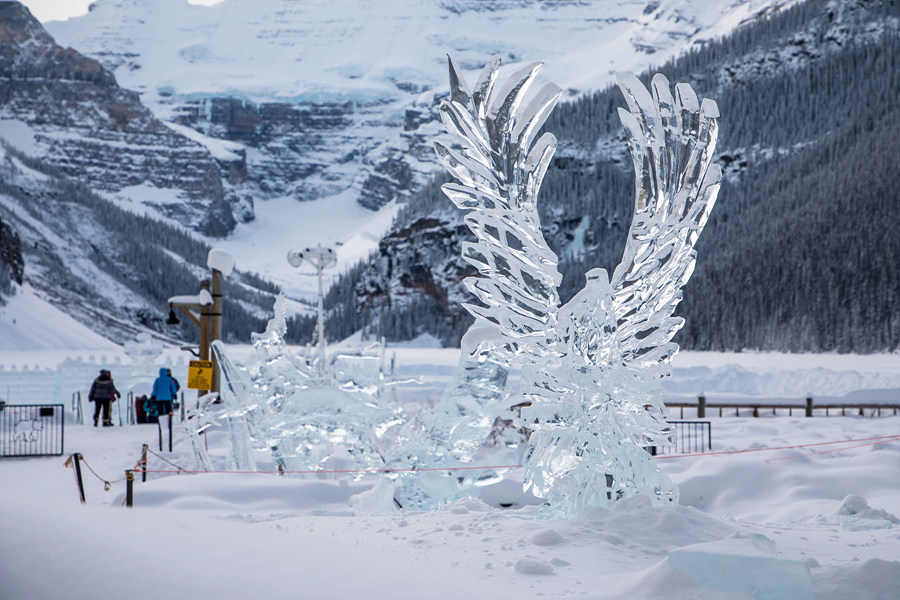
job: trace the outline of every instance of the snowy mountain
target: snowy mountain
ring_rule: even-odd
[[[96,191],[136,200],[140,190],[167,190],[165,202],[150,201],[150,206],[163,216],[210,235],[221,236],[235,226],[217,162],[206,148],[163,124],[141,103],[137,94],[120,87],[112,74],[96,61],[57,44],[25,7],[16,2],[0,2],[0,79],[4,90],[0,101],[0,136],[31,155],[40,157],[67,176],[76,178]]]
[[[28,44],[3,42],[12,94],[0,102],[0,134],[26,153],[41,155],[50,167],[81,178],[119,205],[199,229],[206,220],[220,224],[207,233],[231,232],[223,243],[243,267],[270,278],[295,296],[314,289],[281,259],[289,247],[338,243],[342,270],[377,248],[377,258],[350,271],[331,291],[331,340],[363,328],[402,340],[427,332],[452,344],[468,322],[458,303],[468,297],[459,284],[467,272],[456,251],[466,234],[459,217],[431,181],[436,171],[429,142],[440,133],[435,107],[446,93],[445,52],[453,53],[471,77],[489,55],[499,53],[508,69],[531,59],[546,59],[545,78],[566,86],[568,96],[547,125],[560,139],[560,148],[545,182],[542,220],[549,243],[562,256],[563,296],[578,290],[587,267],[616,265],[630,217],[631,173],[614,108],[622,104],[617,91],[601,91],[616,70],[640,70],[691,50],[663,68],[672,80],[690,81],[701,94],[716,98],[723,110],[720,162],[729,176],[699,249],[700,261],[682,308],[688,323],[681,340],[687,347],[870,351],[897,347],[900,324],[888,308],[900,300],[894,259],[900,252],[890,230],[897,221],[890,189],[882,189],[896,168],[878,158],[896,153],[896,141],[885,133],[897,128],[896,67],[890,62],[898,31],[896,9],[889,4],[838,0],[826,2],[660,3],[572,2],[359,2],[334,6],[319,2],[224,2],[212,7],[193,6],[182,0],[156,2],[100,0],[85,17],[47,25],[55,37],[100,61],[49,44],[36,32]],[[92,115],[111,115],[106,99],[127,97],[144,128],[136,136]],[[63,65],[91,65],[50,70],[40,56],[61,56]],[[103,187],[119,173],[131,174],[133,185]],[[708,40],[743,24],[738,33],[716,43]],[[97,164],[107,167],[104,181],[92,175]],[[107,148],[98,161],[93,146]],[[190,194],[213,197],[204,204]],[[820,256],[830,257],[824,275]]]
[[[376,214],[363,208],[381,207],[393,199],[404,200],[431,178],[436,168],[429,142],[438,131],[436,105],[445,93],[445,54],[450,53],[468,70],[477,68],[491,54],[501,54],[508,66],[536,59],[548,60],[547,74],[568,87],[569,98],[608,83],[613,72],[641,69],[793,2],[765,0],[743,2],[225,2],[211,7],[189,5],[185,0],[101,0],[84,17],[48,24],[49,36],[18,2],[3,2],[1,43],[5,95],[0,99],[0,136],[26,155],[40,158],[40,168],[77,179],[121,208],[217,236],[232,232],[224,244],[242,267],[271,278],[296,296],[314,287],[314,282],[299,280],[282,259],[285,250],[296,245],[341,243],[339,258],[344,269],[376,248],[399,206],[393,201]],[[128,311],[97,300],[107,295],[91,277],[74,285],[79,291],[79,302],[59,302],[88,323],[87,310],[110,314],[127,324],[137,311],[150,310],[153,328],[160,326],[156,299],[132,304]],[[41,264],[38,253],[26,244],[26,264]],[[60,258],[71,251],[49,244]],[[76,237],[66,240],[75,248],[86,242]]]
[[[499,53],[508,64],[547,60],[546,76],[566,87],[570,98],[607,85],[615,72],[656,65],[703,41],[718,36],[777,7],[794,3],[790,0],[700,1],[681,0],[630,2],[620,0],[543,2],[533,0],[467,1],[351,0],[347,1],[229,0],[210,7],[190,5],[184,0],[98,0],[86,16],[46,25],[58,41],[96,59],[113,72],[121,86],[139,92],[142,102],[164,121],[180,124],[212,138],[236,142],[244,149],[231,182],[242,195],[261,200],[287,195],[304,201],[350,191],[361,204],[374,210],[421,187],[436,169],[429,142],[439,131],[435,108],[446,91],[446,54],[452,54],[465,69],[479,69],[487,57]]]

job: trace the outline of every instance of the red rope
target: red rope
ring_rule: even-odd
[[[135,473],[214,474],[340,474],[367,473],[389,473],[468,470],[499,469],[520,468],[521,464],[511,465],[467,466],[397,469],[357,469],[335,470],[267,471],[231,471],[223,470],[209,471],[187,470],[153,470],[137,468],[144,461],[139,461],[134,470]],[[855,442],[872,442],[864,444],[810,453],[797,456],[769,459],[765,462],[789,459],[828,453],[900,440],[900,434],[836,441],[763,448],[703,453],[682,454],[655,456],[657,460],[665,459],[707,456],[715,456],[814,447],[826,445],[845,444]]]
[[[336,470],[315,470],[293,471],[228,471],[224,470],[208,471],[184,470],[136,470],[134,472],[190,474],[339,474],[362,473],[385,473],[431,471],[449,471],[517,468],[523,465],[513,465],[473,466],[444,467],[399,469],[358,469]]]
[[[802,448],[826,445],[844,444],[854,442],[872,441],[873,440],[892,441],[900,439],[900,434],[885,436],[879,436],[868,438],[854,439],[839,441],[825,442],[766,448],[760,448],[728,451],[674,455],[668,455],[656,456],[656,460],[663,459],[704,456],[710,456],[725,455],[780,450]]]
[[[870,442],[863,444],[834,449],[813,452],[792,456],[767,459],[766,462],[770,462],[800,458],[815,455],[837,452],[850,449],[871,446],[877,445],[881,443],[887,443],[887,442],[900,440],[900,436],[896,436],[891,439],[886,439],[874,442]]]

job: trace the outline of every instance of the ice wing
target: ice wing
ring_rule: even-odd
[[[679,348],[671,339],[683,324],[683,319],[672,315],[682,296],[681,289],[693,272],[696,256],[694,246],[706,223],[720,186],[721,170],[712,160],[717,138],[718,107],[714,101],[705,98],[701,103],[690,86],[684,83],[676,84],[673,98],[667,79],[659,73],[653,79],[649,92],[632,73],[618,76],[618,82],[629,106],[629,112],[619,108],[620,118],[627,132],[635,171],[635,210],[622,261],[616,269],[611,280],[620,347],[624,361],[649,366],[665,364]]]
[[[557,257],[549,248],[542,234],[536,204],[542,180],[556,147],[556,138],[549,132],[534,140],[558,100],[561,90],[553,84],[546,84],[535,93],[529,93],[542,65],[534,62],[512,75],[500,85],[496,85],[500,59],[495,57],[487,63],[474,89],[470,91],[456,65],[449,59],[451,95],[440,107],[441,118],[455,142],[449,147],[439,142],[434,143],[438,158],[458,182],[443,185],[443,191],[457,207],[469,211],[464,220],[478,241],[463,243],[463,258],[477,269],[480,277],[468,277],[464,283],[480,302],[464,305],[470,313],[497,326],[503,335],[502,349],[508,358],[523,352],[542,354],[541,348],[552,334],[559,302],[557,291],[561,276],[557,269]]]

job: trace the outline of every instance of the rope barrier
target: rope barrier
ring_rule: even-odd
[[[714,452],[656,456],[656,460],[676,458],[684,458],[704,456],[713,456],[760,452],[813,447],[817,446],[841,444],[879,440],[886,442],[900,439],[900,434],[872,437],[868,438],[852,439],[840,441],[824,442],[786,446],[763,448],[758,448],[739,450]]]
[[[147,473],[205,474],[322,474],[380,473],[397,473],[404,472],[472,470],[518,468],[524,465],[516,465],[463,466],[453,467],[414,468],[402,469],[357,469],[335,470],[313,470],[291,471],[252,471],[224,470],[206,471],[179,469],[178,471],[164,470],[146,470]]]
[[[806,457],[815,455],[831,453],[846,450],[863,447],[874,446],[882,443],[886,443],[892,441],[900,441],[900,435],[891,438],[873,442],[840,448],[813,452],[792,456],[767,459],[766,462],[772,462]]]
[[[160,455],[154,452],[148,448],[147,452],[159,458],[177,469],[182,472],[187,472],[188,470],[183,468]],[[146,461],[140,460],[133,471],[138,472],[152,472],[150,471],[143,471],[137,467],[142,463],[146,464]],[[159,471],[152,471],[155,472],[161,472]]]
[[[110,491],[112,484],[121,482],[125,480],[125,477],[112,481],[108,481],[97,474],[82,455],[81,460],[92,474],[99,480],[104,484],[104,491]]]
[[[523,464],[507,465],[475,465],[448,467],[361,469],[270,471],[226,470],[203,471],[186,469],[152,451],[147,451],[173,467],[177,470],[147,469],[147,460],[139,459],[132,470],[134,473],[205,474],[251,474],[255,475],[276,474],[280,475],[291,474],[309,475],[330,474],[368,474],[455,471],[521,468]],[[766,463],[836,452],[900,440],[900,434],[846,440],[773,447],[702,453],[680,454],[656,456],[656,460],[679,458],[689,458],[703,456],[718,456],[837,445],[860,442],[864,443],[801,454],[794,456],[767,459]],[[104,484],[104,490],[108,492],[113,484],[126,480],[128,476],[112,481],[106,480],[97,473],[81,455],[80,460],[96,478]],[[66,461],[65,467],[72,467],[72,458]]]
[[[178,470],[146,469],[146,464],[139,461],[134,470],[135,473],[206,474],[276,474],[280,475],[289,474],[315,475],[320,474],[363,474],[475,470],[521,468],[523,464],[507,465],[479,465],[448,467],[377,469],[310,470],[274,471],[224,470],[205,471],[185,469],[150,451],[156,456],[175,467]],[[717,456],[804,448],[860,442],[871,442],[869,443],[810,453],[802,455],[766,460],[768,462],[834,452],[895,441],[900,441],[900,434],[873,437],[773,447],[702,453],[682,454],[655,456],[656,460],[705,456]]]

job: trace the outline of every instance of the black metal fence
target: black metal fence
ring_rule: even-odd
[[[672,444],[661,444],[651,448],[651,454],[681,454],[707,452],[711,450],[711,423],[707,421],[666,421],[672,428]]]
[[[58,456],[63,454],[65,416],[63,404],[39,405],[35,404],[23,405],[13,405],[0,403],[0,457],[49,456]]]

